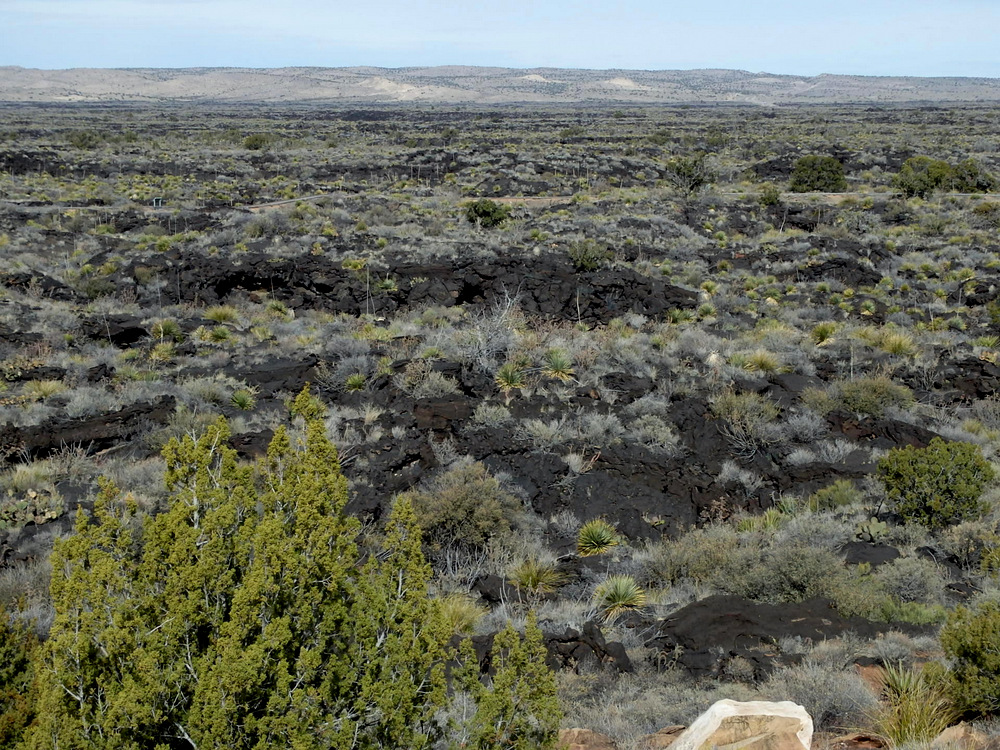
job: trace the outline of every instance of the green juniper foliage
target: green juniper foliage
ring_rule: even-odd
[[[908,520],[914,520],[930,528],[942,528],[977,516],[984,510],[980,499],[985,488],[994,478],[994,470],[976,445],[960,442],[948,442],[935,437],[926,448],[906,447],[893,449],[878,462],[878,474],[890,499],[894,501],[898,512]]]
[[[17,747],[25,729],[31,722],[34,714],[32,689],[34,669],[32,658],[37,646],[37,640],[31,631],[12,622],[7,613],[0,607],[0,750]]]
[[[430,576],[413,507],[405,497],[395,503],[380,545],[364,554],[358,548],[359,521],[343,513],[348,489],[314,399],[304,391],[296,400],[295,411],[307,415],[303,437],[295,441],[284,427],[278,430],[263,461],[256,466],[241,465],[227,443],[229,428],[221,418],[198,438],[173,439],[164,451],[171,502],[165,514],[141,520],[132,497],[105,481],[92,521],[80,510],[74,535],[58,543],[54,552],[52,594],[57,614],[39,663],[38,719],[27,737],[28,748],[423,748],[442,737],[437,715],[448,701],[444,669],[452,633],[437,602],[427,596]],[[479,696],[494,714],[513,701],[508,736],[550,737],[554,725],[521,727],[524,700],[540,695],[554,703],[555,690],[538,636],[523,646],[497,641],[504,654],[496,688]]]
[[[487,686],[479,680],[478,665],[467,640],[463,658],[464,668],[458,677],[475,701],[476,709],[464,728],[468,739],[462,746],[476,750],[492,750],[496,748],[510,748],[514,750],[532,750],[554,746],[557,739],[561,714],[556,696],[555,677],[545,664],[546,651],[534,612],[528,616],[523,639],[511,625],[496,635],[493,645],[495,673]]]

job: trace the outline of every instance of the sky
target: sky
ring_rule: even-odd
[[[836,74],[1000,77],[1000,0],[843,0],[839,2],[770,0],[660,1],[524,0],[447,2],[440,0],[300,0],[292,3],[275,0],[0,0],[0,64],[49,69],[80,67],[189,67],[382,66],[478,65],[522,68],[667,69],[724,68],[797,75]]]

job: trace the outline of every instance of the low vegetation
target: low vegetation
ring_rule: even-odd
[[[669,723],[688,723],[719,697],[792,699],[807,705],[820,728],[866,727],[898,746],[925,741],[952,719],[994,719],[1000,666],[994,658],[1000,592],[1000,397],[1000,220],[998,111],[987,107],[840,108],[412,109],[107,108],[72,106],[0,108],[0,648],[0,747],[50,747],[89,737],[92,746],[551,747],[561,725],[607,731],[626,750]],[[759,615],[761,636],[694,644],[670,630],[695,606]],[[820,623],[807,636],[775,618],[787,610]],[[859,662],[883,670],[881,688],[861,679]]]

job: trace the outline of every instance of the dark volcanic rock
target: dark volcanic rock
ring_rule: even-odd
[[[75,418],[50,419],[37,426],[19,427],[11,425],[0,426],[0,445],[26,451],[33,458],[45,457],[67,445],[82,445],[91,452],[111,447],[148,429],[151,424],[164,424],[174,415],[175,401],[174,396],[162,396],[153,402],[132,404],[114,413]],[[6,459],[10,456],[0,455],[0,459]]]
[[[807,265],[797,271],[798,278],[803,281],[824,281],[834,279],[842,282],[852,287],[867,286],[873,286],[881,280],[881,274],[874,268],[849,257],[836,257],[813,265]]]
[[[617,672],[633,672],[634,668],[622,644],[618,642],[607,642],[599,626],[592,620],[584,624],[582,633],[572,628],[567,628],[563,633],[544,633],[543,637],[548,654],[547,663],[552,669],[579,672],[581,667],[610,668]],[[493,655],[494,634],[474,636],[471,640],[479,665],[481,674],[495,674],[495,667]],[[456,647],[460,644],[460,639],[456,635],[451,644]]]
[[[326,259],[312,256],[281,260],[265,254],[253,254],[237,259],[220,256],[197,256],[176,251],[134,263],[157,273],[167,281],[162,295],[176,297],[170,301],[214,305],[236,291],[272,290],[292,307],[304,306],[356,315],[363,312],[386,314],[401,308],[434,305],[488,304],[516,294],[524,311],[550,317],[605,323],[613,317],[632,312],[656,317],[671,308],[689,308],[697,305],[697,294],[627,268],[604,269],[579,274],[563,255],[514,255],[487,260],[464,259],[416,264],[409,259],[386,257],[378,271],[379,277],[395,278],[399,282],[396,290],[373,290],[368,278],[344,269]],[[135,267],[126,272],[134,275]]]
[[[916,425],[891,419],[857,418],[852,414],[841,411],[834,411],[827,415],[827,420],[833,428],[856,441],[864,441],[879,448],[888,449],[909,445],[921,448],[926,447],[934,437],[939,437],[936,433]]]
[[[848,543],[841,548],[841,552],[845,555],[845,562],[851,565],[868,564],[874,567],[890,562],[900,557],[900,553],[897,548],[884,544],[874,544],[858,541]]]
[[[106,340],[120,348],[133,346],[149,336],[148,332],[142,324],[141,319],[134,316],[122,314],[109,314],[81,321],[81,329],[86,336],[93,339]]]
[[[846,618],[838,614],[828,600],[814,599],[800,603],[780,604],[756,603],[737,596],[716,595],[688,605],[664,620],[657,636],[646,644],[657,651],[659,662],[675,662],[697,676],[720,675],[729,659],[739,656],[754,665],[755,676],[759,678],[770,672],[780,655],[775,645],[780,637],[796,637],[809,642],[835,638],[849,631],[863,638],[873,638],[882,632],[901,629],[908,632],[923,632],[927,629],[900,624],[876,623],[857,617]]]

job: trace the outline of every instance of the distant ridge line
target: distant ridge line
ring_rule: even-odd
[[[806,76],[722,69],[668,70],[509,68],[450,65],[431,67],[384,68],[365,66],[331,68],[315,67],[255,68],[238,67],[140,68],[42,70],[12,66],[0,67],[0,103],[219,103],[472,104],[620,104],[624,105],[733,104],[768,106],[811,104],[1000,103],[1000,78],[875,76],[825,74]]]

